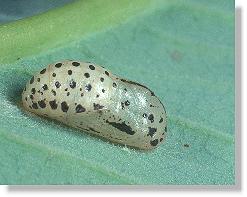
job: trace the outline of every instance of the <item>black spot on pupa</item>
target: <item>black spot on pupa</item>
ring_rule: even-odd
[[[51,91],[54,96],[56,96],[56,91],[52,90]]]
[[[58,104],[57,106],[56,100],[52,100],[54,101],[49,101],[49,102],[51,109],[55,110],[56,108],[57,110]]]
[[[70,94],[70,92],[67,92],[67,96],[71,95]]]
[[[82,91],[82,88],[78,89],[81,91]]]
[[[46,68],[42,70],[41,69],[40,74],[44,74],[46,72]]]
[[[146,118],[147,116],[146,112],[145,114],[144,112],[143,117]]]
[[[45,108],[46,106],[46,102],[45,104],[44,100],[40,100],[42,101],[38,101],[38,103],[41,108]]]
[[[33,95],[31,95],[29,96],[32,101],[34,99]]]
[[[37,78],[37,82],[40,82],[40,78]]]
[[[105,89],[102,89],[102,93],[106,92],[105,91]]]
[[[67,112],[69,108],[68,104],[64,101],[61,103],[61,108],[63,112]]]
[[[68,91],[68,88],[65,88],[65,91]]]
[[[127,106],[131,105],[130,104],[130,103],[127,99],[127,102],[126,100],[124,104]]]
[[[162,117],[159,121],[159,123],[162,123],[163,122],[163,118]]]
[[[151,122],[152,124],[154,122],[154,118],[153,114],[150,114],[148,118]]]
[[[30,83],[31,85],[34,81],[34,77],[33,75],[30,81]]]
[[[105,71],[105,73],[108,77],[109,76],[109,72],[107,71]]]
[[[150,104],[150,107],[156,107],[154,105]]]
[[[42,88],[44,91],[49,89],[48,88],[48,87],[45,83]]]
[[[125,109],[125,106],[123,102],[121,102],[121,105],[122,109]]]
[[[61,85],[57,80],[55,83],[56,88],[59,88]]]
[[[76,109],[76,113],[81,113],[86,111],[86,109],[79,104],[78,106],[77,104],[75,111]]]
[[[81,97],[85,96],[84,95],[84,93],[81,93]]]
[[[73,80],[71,80],[69,84],[72,89],[76,87],[76,82]]]
[[[53,73],[52,76],[55,77],[56,77],[56,73]]]
[[[184,144],[184,147],[188,148],[189,146],[189,144]]]
[[[93,65],[89,65],[89,67],[91,70],[95,70],[95,67]]]
[[[167,127],[165,127],[165,132],[167,132]]]
[[[160,142],[164,141],[163,140],[163,138],[160,138]]]
[[[80,65],[80,63],[78,62],[72,62],[72,65],[76,67]]]
[[[106,122],[107,123],[123,132],[124,132],[130,135],[134,135],[135,134],[135,130],[134,132],[131,127],[127,125],[126,124],[125,122],[119,123],[113,122],[109,122],[107,119]]]
[[[128,89],[124,88],[124,91],[127,92],[127,90]]]
[[[35,94],[36,90],[35,88],[32,88],[31,91],[32,94]]]
[[[154,137],[153,136],[157,130],[158,129],[154,128],[148,127],[149,131],[147,135],[148,136]]]
[[[90,92],[92,88],[91,84],[87,84],[85,87],[85,90],[89,92],[89,90]]]
[[[84,75],[87,79],[88,77],[89,79],[90,75],[89,73],[85,73]]]
[[[57,68],[60,68],[62,65],[62,63],[59,63],[55,64],[56,69]]]
[[[154,92],[152,90],[151,92],[151,96],[155,96]]]
[[[153,146],[156,146],[158,143],[158,139],[156,139],[151,141],[150,140],[150,144]]]
[[[97,94],[96,97],[97,99],[99,96],[99,94]]]
[[[113,86],[113,87],[117,87],[117,85],[114,81]]]
[[[37,103],[33,103],[32,106],[33,107],[31,108],[38,109],[38,107]]]
[[[68,75],[72,75],[72,70],[68,70]]]
[[[94,109],[95,110],[99,110],[104,108],[104,106],[102,105],[93,103]]]
[[[104,80],[104,78],[101,77],[100,80],[102,83]]]

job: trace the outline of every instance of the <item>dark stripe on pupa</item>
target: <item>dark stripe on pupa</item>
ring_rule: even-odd
[[[135,130],[134,132],[131,127],[127,125],[126,124],[125,122],[119,123],[113,122],[109,122],[107,119],[106,121],[107,123],[123,132],[124,132],[130,135],[134,135],[135,134]]]

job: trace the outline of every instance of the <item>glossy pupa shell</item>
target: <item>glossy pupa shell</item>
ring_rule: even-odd
[[[66,60],[49,65],[31,78],[27,83],[22,94],[22,101],[25,109],[35,114],[57,120],[67,125],[87,132],[104,138],[112,142],[142,149],[152,149],[158,146],[165,139],[167,128],[166,112],[164,106],[151,90],[145,86],[135,82],[120,78],[112,74],[103,67],[91,63],[87,63],[76,61]]]

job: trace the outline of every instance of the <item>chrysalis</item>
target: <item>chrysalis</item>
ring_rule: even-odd
[[[67,60],[50,65],[42,70],[28,81],[22,95],[22,100],[24,108],[38,115],[48,117],[59,121],[70,126],[102,137],[113,142],[141,149],[151,149],[155,147],[164,140],[167,130],[166,112],[164,106],[151,90],[144,86],[135,82],[120,78],[115,76],[102,67],[93,64]]]

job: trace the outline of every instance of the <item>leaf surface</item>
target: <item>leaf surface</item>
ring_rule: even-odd
[[[176,0],[172,1],[116,1],[107,0],[103,1],[79,1],[50,11],[43,14],[0,26],[0,106],[1,110],[0,119],[0,184],[177,184],[212,184],[231,185],[235,183],[234,142],[234,8],[234,1],[197,1],[193,0],[185,1]],[[22,89],[31,76],[46,65],[64,59],[76,59],[86,61],[91,61],[104,66],[115,74],[146,85],[151,88],[165,105],[168,113],[168,134],[166,142],[153,151],[143,152],[115,145],[55,122],[38,117],[28,113],[23,110],[20,102]]]

